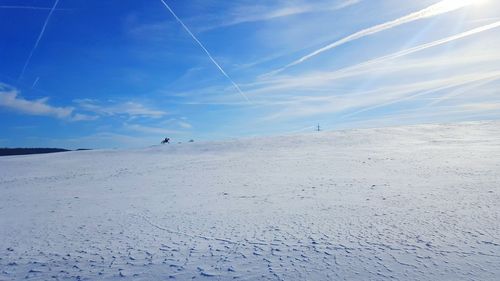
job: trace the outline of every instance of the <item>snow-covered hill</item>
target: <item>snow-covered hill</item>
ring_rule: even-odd
[[[432,125],[319,133],[306,135],[207,143],[172,144],[131,151],[87,151],[45,155],[5,157],[0,159],[0,280],[189,280],[389,280],[498,280],[500,273],[500,122],[479,122],[450,125]]]

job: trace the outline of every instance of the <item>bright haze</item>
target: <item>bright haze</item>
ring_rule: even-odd
[[[326,130],[411,124],[499,119],[500,115],[500,97],[498,93],[500,74],[500,2],[492,0],[427,0],[411,1],[389,0],[301,0],[289,1],[237,0],[233,1],[197,0],[188,1],[170,0],[135,1],[129,0],[0,0],[0,147],[36,146],[78,148],[137,147],[155,144],[168,135],[174,141],[223,139],[237,137],[276,135],[311,131],[318,123]]]

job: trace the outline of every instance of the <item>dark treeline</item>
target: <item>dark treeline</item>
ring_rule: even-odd
[[[71,150],[55,148],[0,148],[0,156],[24,155],[35,154],[51,153],[62,152],[66,152]]]

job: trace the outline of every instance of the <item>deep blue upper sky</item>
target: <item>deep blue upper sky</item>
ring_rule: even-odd
[[[500,72],[500,2],[492,0],[427,0],[411,1],[389,0],[281,0],[277,1],[249,0],[222,1],[218,0],[165,1],[230,77],[225,77],[204,51],[173,16],[160,0],[141,1],[129,0],[60,0],[51,14],[55,0],[0,0],[0,146],[51,146],[75,148],[131,147],[155,144],[167,135],[176,141],[218,139],[247,136],[307,132],[319,122],[325,129],[353,128],[434,122],[496,119],[500,118],[500,97],[498,91]],[[230,78],[241,88],[243,95],[232,85]]]

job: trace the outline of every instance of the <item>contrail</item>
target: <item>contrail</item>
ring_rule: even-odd
[[[372,106],[364,108],[354,112],[341,116],[341,119],[354,116],[364,112],[394,104],[409,100],[432,93],[452,88],[466,85],[477,82],[498,80],[500,77],[500,71],[484,73],[483,76],[465,75],[461,76],[456,82],[451,81],[442,86],[436,88],[423,91],[416,94],[401,98],[390,101],[385,103]]]
[[[52,15],[58,4],[59,0],[56,0],[47,17],[45,21],[41,31],[36,41],[34,46],[31,51],[24,65],[21,73],[18,79],[18,81],[20,81],[24,75],[25,72],[27,68],[34,53],[37,48],[40,41],[43,36],[48,23]]]
[[[431,17],[457,10],[474,4],[476,0],[443,0],[422,10],[415,12],[392,21],[377,25],[357,32],[328,45],[313,52],[283,67],[268,74],[271,75],[281,72],[291,67],[302,63],[322,53],[340,46],[352,41],[368,36],[414,21]]]
[[[231,82],[234,87],[243,98],[248,102],[250,102],[249,98],[246,96],[240,88],[234,81],[224,70],[205,47],[190,30],[176,14],[164,0],[160,0],[163,4],[169,11],[174,17],[182,26],[186,31],[197,43],[207,55],[209,58],[215,65],[226,78]]]
[[[358,68],[368,66],[377,63],[379,63],[398,58],[422,51],[427,49],[465,38],[483,32],[500,27],[500,21],[483,26],[451,36],[428,43],[420,45],[388,55],[380,57],[374,59],[341,69],[335,71],[331,74],[338,74],[349,71],[354,70]]]
[[[290,135],[288,134],[295,134],[303,132],[307,130],[313,129],[317,127],[315,126],[310,126],[297,130],[291,131],[284,134]]]
[[[45,7],[29,6],[7,6],[3,5],[5,6],[0,6],[0,9],[16,9],[33,10],[50,10],[53,8],[49,7]],[[67,10],[65,9],[56,9],[60,11],[63,10]]]
[[[32,87],[32,89],[37,85],[40,78],[41,77],[37,77],[32,85],[31,89]]]
[[[430,48],[457,40],[496,28],[500,27],[500,21],[476,28],[462,33],[431,42],[426,44],[424,44],[405,50],[396,53],[391,55],[386,56],[364,63],[365,64],[393,59],[408,55],[417,52]]]
[[[479,27],[454,35],[431,42],[423,44],[407,49],[383,56],[379,57],[353,65],[349,66],[329,72],[321,77],[324,81],[328,80],[329,81],[336,80],[348,77],[356,76],[369,70],[367,67],[376,64],[382,63],[419,52],[455,41],[459,40],[500,27],[500,21]],[[313,74],[305,77],[305,79],[313,78],[318,76],[318,74]],[[295,78],[295,80],[299,79],[300,78]]]
[[[450,93],[445,95],[430,103],[425,106],[426,107],[433,106],[437,104],[441,103],[444,101],[469,92],[472,90],[491,83],[498,80],[500,77],[496,77],[488,78],[485,80],[480,81],[463,88],[455,90]]]

